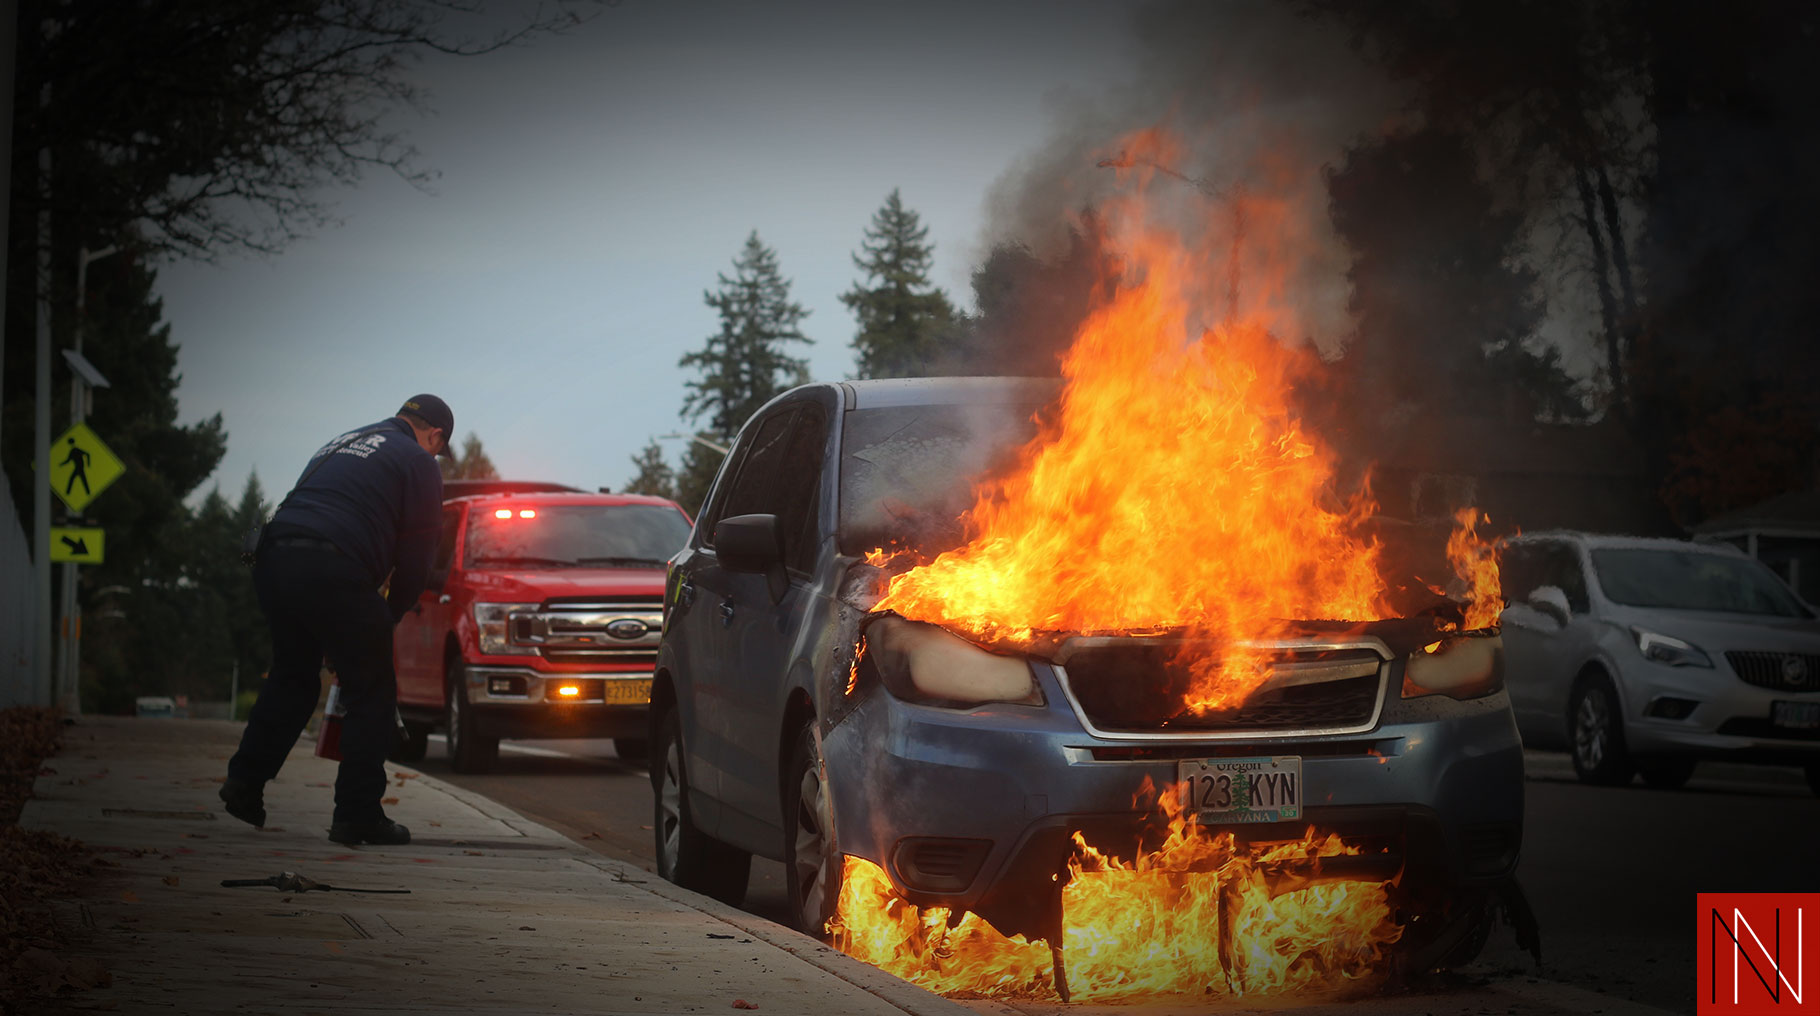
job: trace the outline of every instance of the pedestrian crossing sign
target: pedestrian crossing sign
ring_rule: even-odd
[[[124,465],[86,424],[77,423],[57,438],[50,448],[50,479],[52,492],[73,512],[80,512],[125,471]]]
[[[52,527],[50,531],[50,561],[55,562],[65,562],[79,564],[99,564],[104,560],[105,530],[97,527]]]

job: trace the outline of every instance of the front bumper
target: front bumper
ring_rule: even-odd
[[[1620,671],[1625,693],[1627,747],[1636,754],[1690,754],[1709,759],[1799,765],[1820,762],[1820,730],[1779,727],[1771,722],[1774,702],[1820,702],[1820,692],[1776,690],[1746,683],[1720,655],[1713,668],[1673,667],[1641,659],[1631,661]],[[1692,709],[1681,716],[1685,703],[1693,703]]]
[[[544,672],[529,667],[470,665],[464,669],[468,703],[484,736],[509,738],[642,737],[646,731],[652,676],[649,671]],[[574,695],[561,694],[564,687],[576,690]]]
[[[1316,737],[1262,736],[1236,741],[1140,741],[1090,734],[1065,702],[1060,684],[1046,665],[1035,666],[1048,705],[989,704],[963,710],[914,705],[881,691],[870,695],[824,737],[841,851],[879,863],[911,903],[978,910],[1036,873],[1044,880],[1066,860],[1071,833],[1078,829],[1095,848],[1129,857],[1152,848],[1159,833],[1155,792],[1171,792],[1180,759],[1285,755],[1301,756],[1306,819],[1268,825],[1224,826],[1242,840],[1299,839],[1310,825],[1394,856],[1412,892],[1417,882],[1443,892],[1498,883],[1514,871],[1520,849],[1523,806],[1522,748],[1503,693],[1467,702],[1387,702],[1384,716],[1367,732]]]

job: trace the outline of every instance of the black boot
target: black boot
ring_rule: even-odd
[[[236,781],[230,778],[224,782],[219,791],[219,796],[230,815],[258,828],[263,828],[266,820],[266,812],[263,805],[263,786]]]
[[[346,845],[358,845],[363,843],[381,845],[404,845],[410,843],[410,833],[407,827],[383,817],[377,820],[368,822],[353,822],[337,821],[332,823],[329,832],[329,840]]]

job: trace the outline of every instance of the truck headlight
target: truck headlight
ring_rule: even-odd
[[[911,621],[892,614],[881,614],[864,626],[867,654],[889,692],[902,700],[934,704],[973,705],[989,702],[1040,704],[1044,701],[1027,658],[994,654],[936,625]]]
[[[1684,640],[1633,626],[1631,630],[1639,652],[1648,660],[1670,666],[1712,668],[1713,664],[1709,656],[1698,647]]]
[[[538,646],[527,644],[514,644],[511,638],[511,615],[515,612],[527,612],[536,610],[539,605],[534,603],[499,603],[475,602],[472,608],[481,653],[493,655],[535,655],[538,651]]]

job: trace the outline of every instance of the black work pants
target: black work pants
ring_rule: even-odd
[[[325,657],[335,669],[345,710],[340,739],[342,759],[335,787],[334,822],[368,823],[384,818],[381,800],[386,784],[385,759],[395,735],[396,686],[392,652],[393,619],[375,584],[355,562],[326,547],[278,544],[262,548],[254,572],[254,585],[273,638],[272,666],[249,717],[238,751],[229,761],[228,778],[257,787],[276,776],[315,708],[320,692],[320,670]]]

